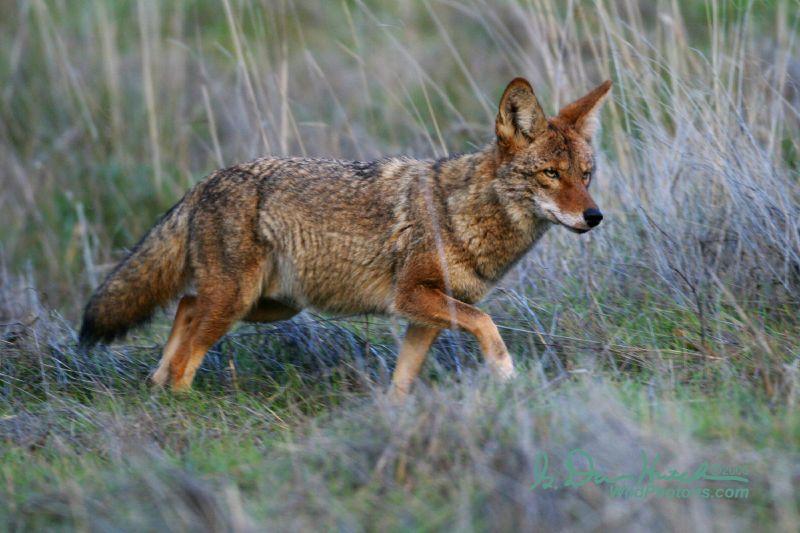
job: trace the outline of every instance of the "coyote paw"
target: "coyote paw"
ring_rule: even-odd
[[[152,384],[157,387],[165,387],[167,383],[169,376],[168,368],[164,367],[159,367],[156,371],[150,378]]]
[[[517,374],[510,356],[507,356],[491,363],[490,364],[490,368],[494,376],[499,380],[503,382],[513,379]]]
[[[395,407],[402,406],[407,400],[409,395],[410,387],[408,386],[398,386],[393,383],[387,395],[390,405],[397,406]]]

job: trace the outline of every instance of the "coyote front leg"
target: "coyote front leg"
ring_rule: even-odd
[[[399,312],[414,322],[437,328],[445,328],[455,326],[474,335],[478,341],[485,359],[491,370],[497,377],[503,380],[511,378],[514,374],[513,362],[495,324],[490,316],[477,308],[449,296],[439,289],[423,286],[418,286],[404,291],[398,295],[396,305]]]
[[[411,323],[408,328],[399,353],[396,367],[392,377],[392,386],[390,394],[391,399],[396,402],[402,401],[408,393],[412,383],[417,376],[424,362],[429,349],[439,333],[440,329],[418,324]]]

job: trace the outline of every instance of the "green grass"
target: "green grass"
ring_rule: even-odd
[[[614,525],[609,509],[622,507],[636,522],[678,529],[691,523],[669,511],[676,502],[652,497],[643,505],[616,501],[601,488],[561,489],[551,494],[532,490],[535,454],[547,452],[555,469],[572,449],[585,448],[610,475],[638,472],[641,453],[660,454],[663,468],[693,469],[703,462],[747,469],[750,493],[746,500],[692,500],[707,516],[725,523],[734,511],[743,523],[778,528],[794,522],[798,502],[790,488],[796,482],[800,415],[796,407],[797,383],[776,384],[772,392],[738,357],[710,361],[681,355],[679,347],[653,346],[663,357],[611,355],[613,364],[561,345],[556,350],[566,369],[559,370],[545,355],[525,354],[519,332],[506,336],[517,357],[521,375],[509,386],[497,386],[480,368],[472,340],[450,333],[440,340],[411,403],[400,409],[388,406],[382,392],[387,379],[381,368],[387,326],[374,319],[370,325],[372,360],[359,353],[331,355],[331,346],[347,344],[363,348],[368,339],[351,331],[365,328],[302,317],[298,326],[244,327],[219,344],[200,370],[194,392],[177,395],[147,387],[145,379],[159,356],[146,338],[111,351],[95,350],[89,360],[60,356],[57,365],[35,346],[34,337],[17,340],[13,371],[0,413],[0,492],[11,527],[116,527],[146,529],[220,526],[246,529],[263,523],[282,530],[300,527],[406,530],[462,527],[514,529],[547,518],[555,530],[558,525],[582,528]],[[691,328],[693,317],[648,309],[631,330],[653,325]],[[289,347],[308,338],[317,338],[316,351],[306,344],[303,358]],[[618,339],[635,353],[642,345],[635,335]],[[630,311],[624,309],[604,320],[615,322]],[[552,511],[537,507],[551,501]]]
[[[746,384],[678,385],[660,384],[658,378],[610,377],[601,372],[573,375],[546,387],[531,368],[507,388],[498,388],[473,375],[458,383],[445,376],[433,390],[422,390],[408,409],[390,410],[376,393],[364,389],[341,405],[314,415],[304,414],[305,389],[297,385],[284,407],[269,401],[264,393],[204,389],[179,397],[143,389],[134,382],[77,403],[61,393],[1,421],[6,444],[0,456],[8,523],[28,527],[76,526],[89,516],[93,525],[115,524],[128,528],[188,527],[212,519],[231,524],[238,506],[249,519],[283,528],[302,523],[318,527],[362,524],[391,530],[453,527],[465,520],[477,529],[526,523],[528,508],[541,496],[528,488],[533,481],[529,454],[546,450],[555,461],[572,448],[584,447],[615,474],[637,471],[640,451],[663,454],[662,464],[695,468],[701,461],[747,468],[751,481],[748,501],[700,501],[706,512],[721,516],[735,504],[748,522],[778,525],[775,505],[789,509],[798,503],[774,487],[795,477],[799,418],[796,409],[770,408],[757,400],[764,394]],[[562,489],[553,519],[564,520],[592,491]],[[601,493],[581,515],[609,525],[598,509],[615,502]],[[669,502],[650,499],[646,508],[658,515],[662,524],[680,524],[667,517]],[[333,384],[320,402],[334,404],[338,388]],[[647,511],[631,512],[646,523]],[[9,427],[26,427],[14,434]]]

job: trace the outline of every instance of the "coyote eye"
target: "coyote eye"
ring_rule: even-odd
[[[543,170],[543,173],[548,177],[554,179],[558,179],[559,175],[558,171],[552,168],[548,168]]]
[[[591,178],[592,176],[592,172],[590,171],[588,171],[583,173],[583,180],[588,182]]]

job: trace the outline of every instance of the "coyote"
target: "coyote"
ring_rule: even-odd
[[[460,328],[474,335],[492,372],[504,380],[515,374],[512,359],[491,317],[474,306],[555,223],[581,234],[598,225],[604,217],[587,191],[596,168],[592,143],[600,106],[612,87],[609,80],[561,110],[556,117],[547,118],[529,82],[517,77],[507,86],[501,98],[495,125],[495,138],[480,151],[433,160],[394,157],[365,162],[328,159],[267,157],[216,171],[189,190],[142,239],[96,290],[86,306],[79,338],[83,346],[114,340],[181,295],[172,329],[152,381],[180,390],[189,388],[206,351],[238,321],[265,322],[289,319],[306,307],[330,313],[382,313],[406,318],[409,323],[392,378],[392,395],[405,397],[438,333],[444,328]]]

